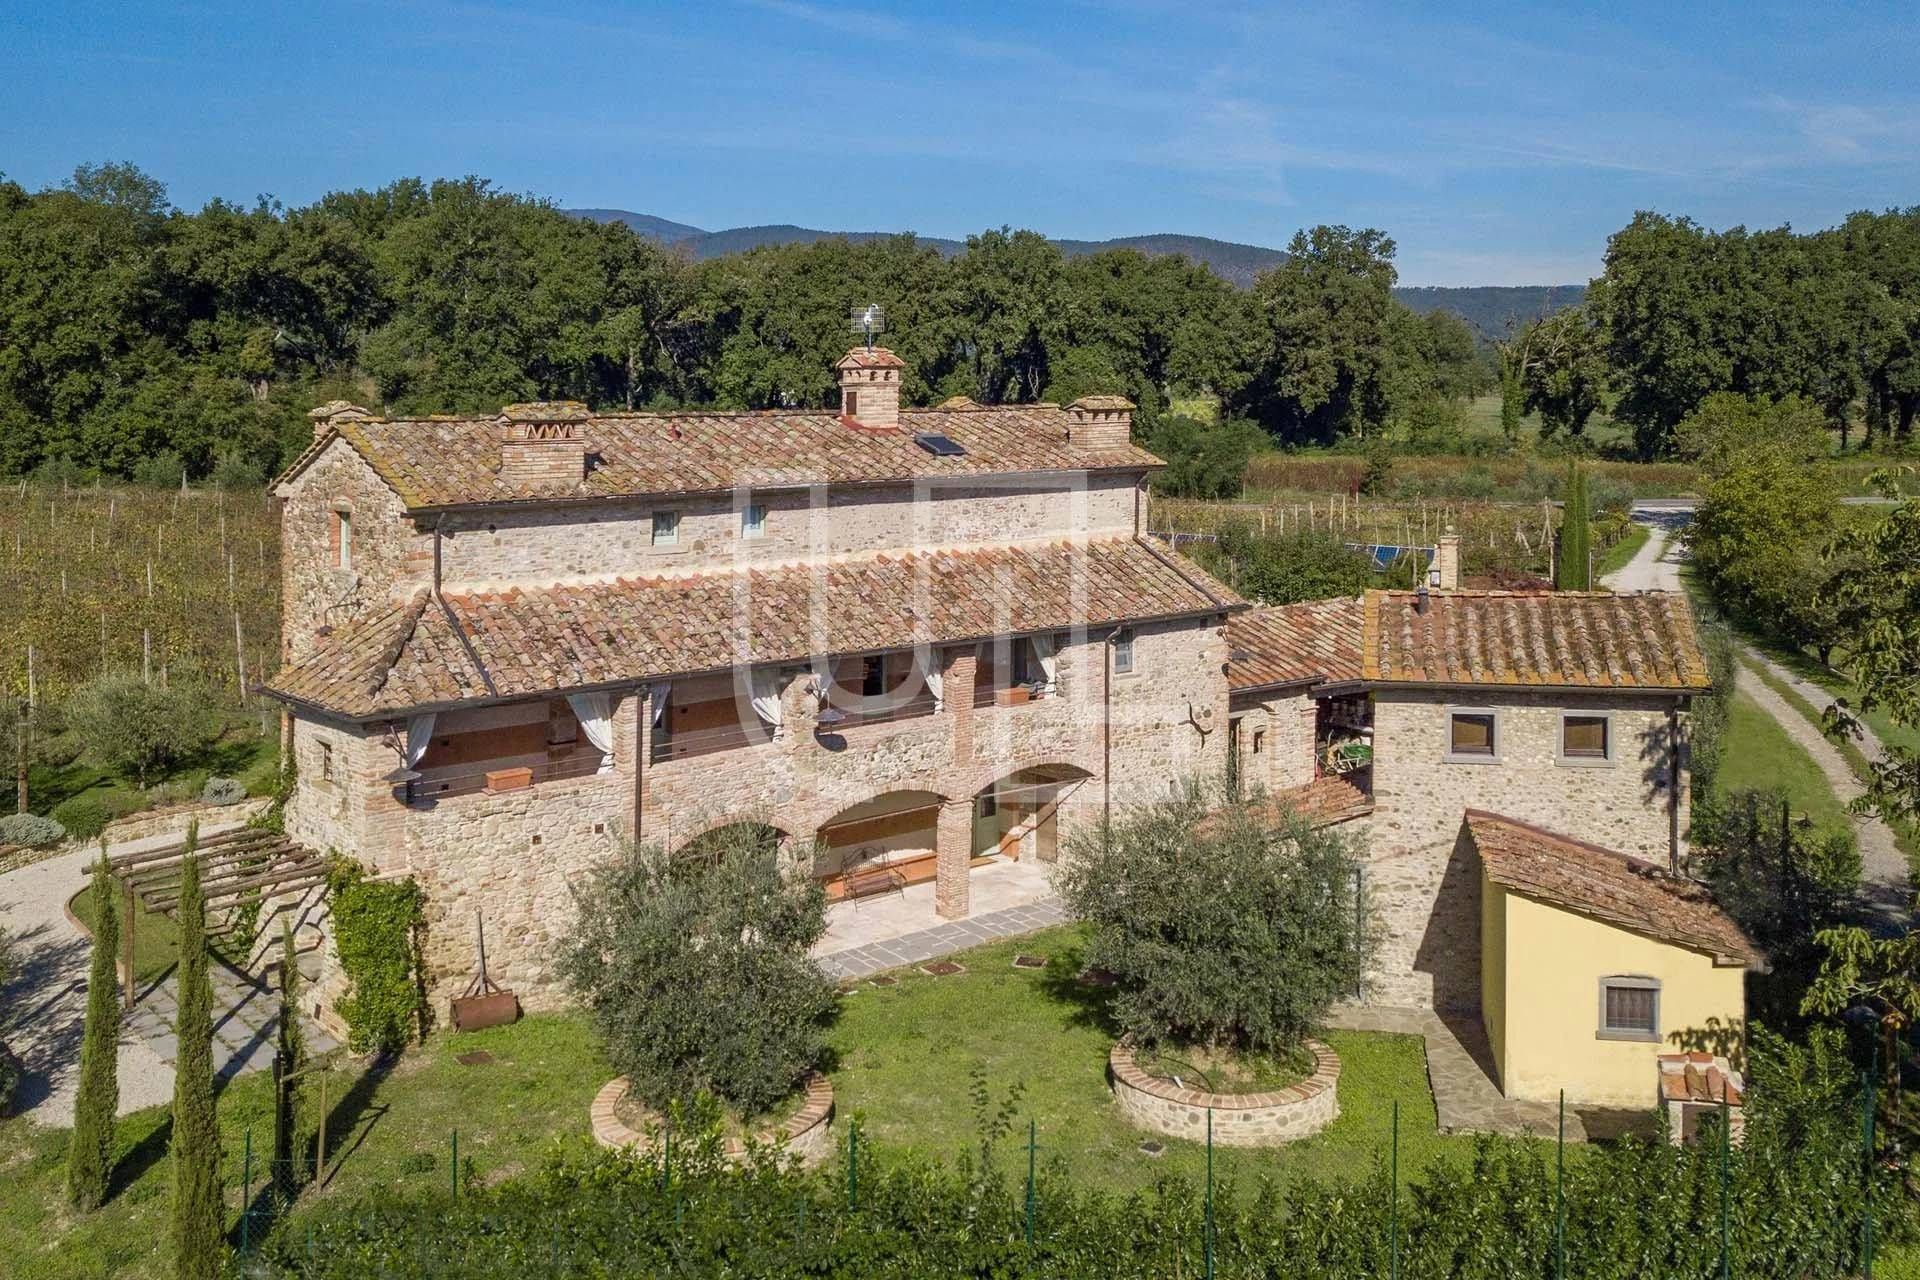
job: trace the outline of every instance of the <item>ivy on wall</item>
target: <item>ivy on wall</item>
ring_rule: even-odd
[[[349,1030],[349,1046],[354,1052],[396,1051],[424,1030],[425,1005],[421,974],[421,938],[425,924],[418,885],[412,880],[374,881],[360,864],[337,856],[329,869],[327,895],[335,945],[349,985],[337,1008]]]

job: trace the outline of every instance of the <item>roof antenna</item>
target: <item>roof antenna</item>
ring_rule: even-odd
[[[856,305],[850,309],[851,328],[855,332],[863,334],[867,350],[871,352],[874,347],[874,336],[885,328],[883,307],[877,303],[869,303],[864,306]]]

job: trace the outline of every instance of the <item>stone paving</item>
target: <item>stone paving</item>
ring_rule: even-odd
[[[0,997],[0,1035],[25,1064],[25,1075],[16,1101],[20,1113],[46,1125],[71,1125],[91,949],[88,939],[66,916],[66,902],[85,886],[87,870],[98,851],[81,849],[48,858],[0,875],[0,926],[15,940],[19,970]],[[172,972],[138,991],[135,1008],[120,1027],[118,1072],[121,1114],[170,1101],[177,1044],[173,1034],[177,1008]],[[215,1069],[223,1081],[271,1063],[276,1000],[268,990],[216,961],[211,967],[216,1022]],[[114,845],[113,854],[172,843],[172,835]],[[333,1042],[308,1023],[308,1045],[313,1053],[329,1050]],[[227,829],[215,824],[206,834]]]
[[[1554,1137],[1559,1121],[1557,1104],[1505,1098],[1492,1080],[1490,1052],[1477,1014],[1441,1014],[1425,1009],[1341,1005],[1330,1012],[1326,1023],[1330,1028],[1418,1035],[1424,1039],[1430,1088],[1435,1102],[1437,1127],[1441,1133],[1488,1133],[1516,1136]],[[1584,1142],[1588,1138],[1587,1115],[1570,1108],[1566,1114],[1567,1141]]]
[[[943,923],[883,940],[824,954],[815,953],[821,967],[829,976],[847,980],[862,978],[881,971],[919,963],[1001,939],[1019,936],[1065,922],[1068,918],[1062,902],[1050,895],[1028,903]]]

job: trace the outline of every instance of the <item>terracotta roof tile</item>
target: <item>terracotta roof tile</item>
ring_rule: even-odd
[[[1682,593],[1434,591],[1425,615],[1418,609],[1418,592],[1368,592],[1362,608],[1362,677],[1372,682],[1647,689],[1698,691],[1711,687],[1689,603]]]
[[[1315,601],[1250,610],[1231,616],[1228,625],[1230,687],[1235,691],[1320,682],[1343,683],[1360,679],[1362,642],[1360,598]]]
[[[1135,539],[894,553],[819,564],[458,593],[431,602],[425,593],[354,624],[267,686],[279,697],[362,718],[486,697],[514,698],[726,668],[742,663],[792,662],[814,655],[894,648],[1156,617],[1199,616],[1240,608],[1238,597],[1196,567]]]
[[[1740,927],[1697,882],[1675,876],[1656,865],[1483,810],[1466,810],[1465,823],[1489,880],[1507,889],[1554,906],[1569,909],[1644,936],[1710,953],[1717,964],[1761,967],[1765,958]]]
[[[1070,414],[1056,404],[901,410],[899,429],[863,429],[830,410],[730,412],[693,410],[644,414],[592,414],[568,405],[569,420],[580,421],[590,457],[597,460],[581,483],[561,489],[536,489],[510,484],[500,478],[501,446],[514,415],[554,413],[554,406],[511,406],[504,414],[470,418],[438,417],[390,420],[339,415],[275,484],[289,482],[334,438],[346,440],[396,492],[410,510],[531,500],[588,499],[680,492],[722,492],[741,484],[768,487],[817,483],[862,483],[1032,472],[1157,468],[1160,460],[1133,444],[1097,450],[1069,442]],[[936,456],[914,442],[915,433],[946,434],[966,451],[955,456]]]

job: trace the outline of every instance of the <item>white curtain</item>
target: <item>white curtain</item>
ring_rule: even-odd
[[[671,681],[648,686],[652,725],[657,730],[663,724],[669,702]]]
[[[935,714],[944,709],[944,684],[942,668],[942,654],[938,649],[927,648],[921,658],[923,679],[933,700]]]
[[[1057,671],[1057,662],[1054,636],[1050,634],[1037,634],[1030,637],[1031,650],[1043,673],[1043,691],[1049,693],[1056,691]]]
[[[434,713],[425,713],[411,716],[407,722],[407,734],[405,752],[405,768],[412,769],[417,766],[430,746],[437,718]]]
[[[610,772],[613,768],[613,737],[611,696],[606,693],[568,694],[568,703],[588,740],[603,756],[598,772]]]
[[[786,682],[783,672],[773,668],[755,667],[749,673],[750,701],[754,713],[778,737],[783,727],[783,714],[780,695]]]

